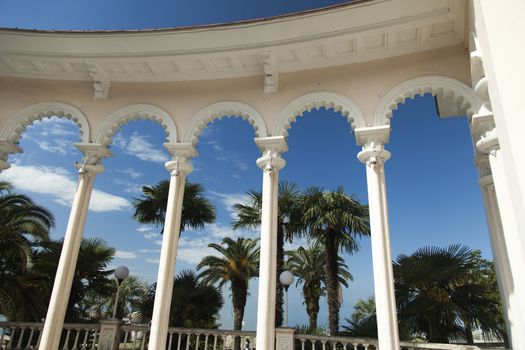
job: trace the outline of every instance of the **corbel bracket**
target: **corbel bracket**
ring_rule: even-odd
[[[107,99],[109,95],[109,92],[111,84],[109,77],[98,62],[85,62],[88,69],[90,77],[93,79],[94,89],[94,99]]]
[[[268,52],[258,54],[258,60],[259,64],[263,70],[264,76],[264,94],[274,93],[278,91],[279,76],[279,72],[277,62],[272,52]]]

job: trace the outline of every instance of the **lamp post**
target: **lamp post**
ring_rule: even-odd
[[[285,290],[285,307],[284,322],[284,326],[288,328],[288,290],[289,286],[293,283],[294,279],[294,278],[293,274],[289,271],[286,270],[281,273],[279,277],[280,283],[284,286]]]
[[[115,319],[117,310],[119,294],[120,290],[120,285],[122,284],[123,280],[129,276],[129,269],[125,266],[120,266],[115,269],[114,274],[115,278],[117,282],[117,290],[115,302],[113,312],[113,317],[111,318]]]

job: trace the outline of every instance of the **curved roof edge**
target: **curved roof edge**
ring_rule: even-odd
[[[2,27],[0,27],[0,31],[13,31],[18,32],[50,34],[56,33],[61,34],[77,34],[92,33],[96,34],[115,33],[131,33],[154,32],[175,31],[193,29],[200,29],[204,28],[208,29],[247,24],[266,22],[274,20],[290,18],[323,12],[333,10],[342,7],[357,6],[362,3],[374,1],[375,0],[345,0],[347,2],[300,11],[281,14],[272,16],[226,22],[218,22],[214,23],[190,25],[159,28],[127,29],[90,30],[78,30],[74,29],[70,30],[41,29]]]
[[[226,24],[159,30],[92,32],[49,32],[18,30],[0,30],[0,75],[40,79],[93,81],[100,97],[105,96],[111,82],[145,82],[223,79],[265,75],[264,92],[274,92],[278,87],[279,74],[375,60],[465,43],[466,0],[360,0],[355,2],[283,16]]]

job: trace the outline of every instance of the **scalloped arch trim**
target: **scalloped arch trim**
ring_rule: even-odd
[[[266,124],[262,116],[259,111],[249,105],[242,102],[234,101],[222,101],[208,106],[197,113],[192,119],[186,129],[183,137],[182,142],[186,143],[190,143],[195,146],[198,142],[198,138],[202,131],[208,124],[216,119],[220,119],[225,116],[232,116],[239,117],[249,122],[254,129],[256,137],[264,137],[268,136]]]
[[[159,123],[163,128],[166,134],[166,142],[171,143],[177,143],[177,130],[173,118],[169,115],[170,114],[157,106],[146,104],[137,104],[135,105],[130,105],[122,108],[113,113],[103,122],[98,131],[95,138],[95,143],[104,145],[106,146],[110,144],[115,133],[123,126],[132,121],[140,119],[146,120],[148,119]]]
[[[60,102],[42,102],[30,106],[17,113],[10,119],[5,127],[0,134],[0,139],[8,140],[12,142],[17,143],[25,129],[36,121],[55,116],[68,119],[75,123],[79,128],[81,138],[82,142],[87,143],[90,141],[91,133],[89,124],[87,118],[79,109],[72,105]]]
[[[443,76],[426,76],[406,81],[393,88],[383,97],[376,110],[374,118],[374,126],[389,125],[393,115],[393,111],[397,109],[399,104],[404,103],[406,99],[427,93],[430,93],[435,96],[439,96],[452,99],[462,113],[468,116],[472,116],[473,114],[478,112],[482,105],[482,101],[476,96],[473,89],[467,85],[457,80]]]
[[[306,112],[323,107],[327,109],[332,109],[336,112],[340,112],[345,117],[351,125],[353,129],[367,126],[361,109],[355,103],[345,96],[331,92],[316,92],[304,95],[297,98],[287,105],[280,113],[273,132],[273,136],[288,136],[288,130],[296,119],[301,116]]]

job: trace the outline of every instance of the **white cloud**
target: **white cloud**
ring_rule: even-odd
[[[152,239],[160,237],[160,234],[159,234],[155,232],[146,232],[144,235],[145,238],[148,239]]]
[[[116,258],[125,259],[134,259],[138,258],[138,255],[134,252],[118,250],[116,250],[115,255]]]
[[[153,230],[153,228],[149,226],[141,226],[137,228],[137,231],[143,233],[143,232],[147,232]]]
[[[238,203],[245,203],[249,197],[244,193],[221,193],[213,191],[208,191],[209,194],[213,196],[218,197],[221,201],[226,207],[226,209],[230,214],[233,219],[237,219],[237,216],[233,206]]]
[[[209,242],[211,244],[210,239],[200,238],[187,238],[183,236],[179,241],[179,247],[177,253],[177,259],[192,264],[197,264],[206,256],[212,255],[219,256],[219,253],[215,250],[208,247]]]
[[[0,174],[1,179],[12,183],[16,188],[20,190],[49,196],[54,202],[64,206],[71,206],[77,187],[77,182],[72,179],[72,175],[66,170],[60,167],[34,166],[29,166],[14,164],[9,169]],[[124,210],[130,207],[131,203],[124,198],[100,190],[94,189],[91,198],[89,209],[95,212],[117,211]]]
[[[160,262],[160,260],[158,259],[146,259],[146,262],[154,264],[159,264]]]
[[[128,175],[133,179],[141,178],[143,175],[144,174],[130,167],[128,167],[126,168],[117,170],[117,172]]]
[[[170,159],[162,149],[157,149],[155,145],[154,145],[148,141],[148,136],[141,135],[135,131],[131,136],[127,139],[120,133],[116,135],[113,139],[115,145],[119,148],[125,153],[136,157],[140,159],[140,160],[158,163],[164,163]]]
[[[142,187],[143,185],[127,180],[118,178],[114,178],[113,181],[115,184],[123,186],[123,191],[129,194],[141,194],[142,192]]]
[[[156,254],[160,254],[161,250],[159,249],[141,249],[138,251],[142,254],[152,253]]]

